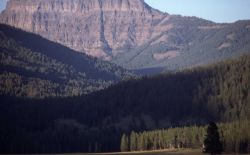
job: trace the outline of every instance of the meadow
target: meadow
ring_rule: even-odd
[[[129,152],[122,152],[106,153],[80,153],[64,154],[31,154],[34,155],[208,155],[201,152],[201,150],[196,149],[187,149],[183,150],[176,150],[172,151],[168,150],[163,150],[149,151],[145,151]],[[224,155],[236,155],[234,154],[221,154]],[[244,154],[246,155],[250,155],[250,154]]]

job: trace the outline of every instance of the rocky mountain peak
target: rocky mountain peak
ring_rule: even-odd
[[[77,51],[85,53],[92,56],[102,58],[109,61],[116,53],[122,49],[130,48],[141,44],[148,40],[158,33],[157,30],[153,30],[153,23],[167,15],[151,8],[142,0],[9,0],[6,10],[0,15],[0,22],[31,32],[38,34],[48,39],[65,45]]]
[[[147,74],[153,70],[160,72],[164,69],[168,71],[176,70],[186,68],[192,66],[210,63],[245,53],[249,53],[250,45],[249,21],[232,23],[233,24],[222,24],[216,23],[195,17],[185,17],[178,15],[171,15],[161,12],[150,7],[142,0],[9,0],[6,8],[0,15],[0,23],[10,25],[23,30],[37,34],[47,39],[61,44],[79,52],[85,53],[91,56],[110,61],[125,68],[142,71]]]
[[[46,11],[67,12],[86,12],[103,9],[103,11],[114,11],[112,10],[126,11],[130,10],[131,11],[145,11],[143,10],[148,9],[150,10],[151,8],[145,4],[143,0],[9,0],[7,7],[7,10],[16,11],[25,11],[34,12],[39,10],[40,11]]]

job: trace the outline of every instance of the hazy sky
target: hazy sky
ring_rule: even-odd
[[[0,0],[0,12],[5,8],[7,0]]]
[[[217,22],[233,22],[237,20],[244,19],[250,19],[250,0],[145,0],[145,2],[146,2],[153,7],[165,12],[172,14],[179,14],[187,16],[195,16],[210,20]]]
[[[210,20],[217,22],[233,22],[237,20],[244,19],[250,19],[250,0],[145,0],[149,5],[160,10],[164,12],[167,12],[171,14],[180,14],[186,16],[195,16]],[[0,0],[0,11],[4,9],[7,0]]]

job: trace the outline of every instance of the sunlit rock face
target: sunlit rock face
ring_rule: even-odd
[[[166,71],[179,70],[190,67],[212,63],[247,53],[249,53],[250,46],[250,36],[249,26],[250,21],[241,21],[229,24],[222,24],[216,23],[195,17],[187,17],[176,15],[171,15],[159,11],[150,7],[142,0],[8,0],[7,7],[0,15],[0,23],[7,24],[26,31],[31,32],[80,52],[114,63],[128,69],[137,70],[152,69],[165,68]]]
[[[38,34],[50,40],[60,43],[80,52],[83,52],[89,55],[107,60],[111,60],[114,55],[116,55],[116,51],[123,51],[123,49],[132,48],[141,45],[159,34],[163,31],[170,29],[172,25],[164,24],[164,20],[168,20],[168,14],[162,13],[150,7],[142,0],[9,0],[5,9],[0,16],[0,22],[6,24],[31,32]]]

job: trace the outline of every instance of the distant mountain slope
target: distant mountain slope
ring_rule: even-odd
[[[4,124],[0,129],[0,153],[45,153],[88,152],[119,151],[121,134],[133,131],[145,131],[145,130],[166,128],[185,125],[195,125],[206,124],[211,121],[229,122],[227,121],[250,119],[250,56],[245,56],[236,60],[232,60],[207,67],[193,69],[171,74],[165,74],[158,76],[123,82],[100,91],[85,96],[65,98],[54,98],[37,100],[24,98],[16,98],[5,96],[0,96],[0,124]]]
[[[4,23],[34,33],[38,34],[48,39],[59,43],[80,52],[110,61],[129,69],[140,70],[145,74],[150,73],[173,70],[177,70],[194,66],[207,64],[248,53],[250,48],[250,21],[245,21],[229,24],[220,24],[194,17],[186,17],[166,14],[154,9],[149,6],[142,0],[70,0],[9,0],[6,9],[0,15],[0,23]]]
[[[76,52],[65,47],[42,38],[36,35],[32,34],[4,25],[0,25],[0,69],[1,67],[0,76],[0,94],[6,94],[16,96],[41,97],[50,96],[69,96],[80,95],[104,88],[110,85],[112,83],[127,78],[133,74],[121,68],[107,62],[101,61]]]
[[[173,23],[177,26],[166,32],[164,32],[159,36],[149,41],[143,45],[129,51],[116,56],[112,61],[127,68],[141,70],[153,70],[162,69],[162,71],[169,71],[180,70],[196,66],[210,64],[223,60],[240,56],[241,55],[250,53],[250,21],[240,21],[230,24],[209,24],[205,26],[199,26],[200,19],[178,17],[178,16],[168,21],[169,23]]]

